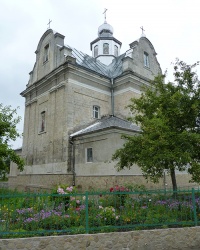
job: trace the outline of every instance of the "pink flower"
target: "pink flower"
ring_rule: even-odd
[[[73,191],[73,187],[71,186],[69,187],[68,188],[67,186],[66,191],[71,192]]]
[[[63,189],[63,188],[58,187],[57,192],[59,194],[65,194],[64,190]]]

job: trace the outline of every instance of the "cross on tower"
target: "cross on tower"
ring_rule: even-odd
[[[142,31],[142,35],[143,35],[145,30],[144,29],[142,25],[141,27],[140,27]]]
[[[49,27],[47,27],[47,29],[51,29],[50,28],[50,23],[53,21],[49,19],[49,22],[46,24],[49,25]]]
[[[105,8],[104,12],[103,12],[105,20],[106,22],[106,11],[109,10]]]

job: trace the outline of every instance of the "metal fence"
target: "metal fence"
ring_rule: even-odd
[[[111,192],[93,192],[60,194],[36,193],[28,193],[8,192],[8,190],[1,189],[0,196],[0,237],[3,238],[23,237],[47,235],[72,234],[84,233],[107,232],[147,229],[158,228],[193,226],[200,225],[200,191],[193,188],[190,190],[179,190],[175,192],[171,190],[132,191],[126,190],[122,192],[114,190]]]

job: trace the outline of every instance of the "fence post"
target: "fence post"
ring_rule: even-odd
[[[85,198],[86,196],[85,201],[85,212],[86,226],[86,233],[89,233],[89,222],[88,207],[88,191],[85,192]]]
[[[192,189],[192,201],[193,207],[194,219],[194,223],[196,227],[197,225],[197,219],[196,208],[195,195],[195,191],[193,187]]]

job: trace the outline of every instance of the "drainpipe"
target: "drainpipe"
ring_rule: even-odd
[[[75,146],[73,138],[70,138],[70,143],[72,146],[72,155],[71,153],[72,157],[72,168],[73,178],[72,185],[75,186],[75,174],[76,176],[75,169]]]
[[[114,81],[112,77],[111,79],[111,108],[112,116],[114,116],[114,86],[113,88]]]

